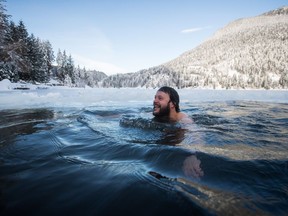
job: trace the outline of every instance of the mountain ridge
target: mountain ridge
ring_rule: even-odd
[[[110,76],[101,81],[101,87],[159,87],[163,85],[167,85],[179,88],[185,88],[189,87],[194,88],[249,88],[284,89],[288,87],[288,7],[286,6],[252,17],[238,19],[229,23],[224,27],[215,32],[211,37],[193,49],[185,52],[178,57],[160,65],[139,71],[134,73]]]

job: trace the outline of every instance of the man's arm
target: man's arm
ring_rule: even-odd
[[[186,176],[195,178],[200,179],[204,174],[200,166],[201,162],[196,156],[197,155],[191,155],[184,160],[182,168],[184,173]]]

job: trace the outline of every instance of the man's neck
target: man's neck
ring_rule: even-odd
[[[173,122],[175,122],[179,121],[179,118],[178,114],[175,110],[171,110],[169,116],[169,120]]]

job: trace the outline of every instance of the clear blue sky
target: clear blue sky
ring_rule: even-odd
[[[199,1],[185,0],[62,0],[7,0],[6,4],[7,14],[12,15],[11,19],[17,23],[21,20],[25,23],[28,31],[41,39],[51,41],[56,56],[58,49],[65,50],[67,54],[71,54],[75,64],[88,69],[95,69],[110,74],[129,72],[133,72],[162,64],[175,58],[184,52],[192,49],[213,35],[215,31],[235,20],[241,18],[256,16],[273,9],[288,5],[288,0],[243,0],[239,1],[223,0],[205,0]]]

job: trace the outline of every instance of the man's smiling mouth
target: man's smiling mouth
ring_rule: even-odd
[[[154,104],[153,106],[153,110],[160,109],[160,105],[158,105]]]

